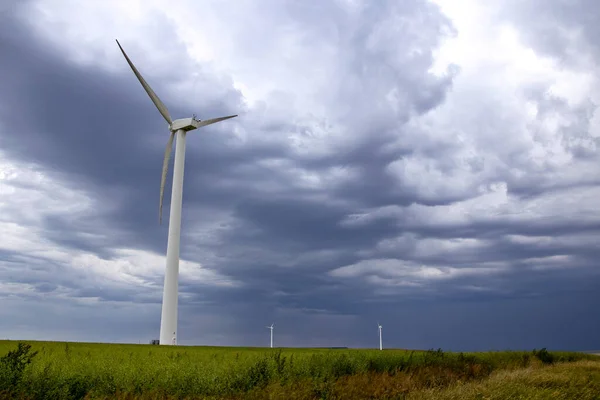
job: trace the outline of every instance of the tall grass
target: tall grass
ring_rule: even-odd
[[[445,388],[433,388],[414,391],[407,396],[406,400],[453,400],[457,399],[466,400],[499,399],[533,399],[596,400],[600,399],[600,359],[596,361],[579,361],[572,363],[562,363],[543,368],[528,368],[509,371],[503,370],[495,371],[488,379],[458,384]]]
[[[414,388],[429,388],[444,387],[458,381],[462,382],[479,380],[500,369],[511,370],[537,364],[593,359],[594,356],[576,353],[537,351],[529,352],[457,353],[437,351],[292,349],[191,347],[43,342],[27,342],[30,352],[38,352],[20,371],[18,378],[5,372],[14,370],[9,362],[0,362],[0,390],[11,396],[35,399],[72,399],[116,397],[179,398],[256,396],[273,388],[302,388],[310,398],[329,398],[336,384],[354,376],[385,376],[400,379],[411,378]],[[0,341],[0,355],[13,350],[13,359],[18,348],[16,342]],[[3,376],[13,376],[11,383]],[[28,361],[25,353],[23,360]]]

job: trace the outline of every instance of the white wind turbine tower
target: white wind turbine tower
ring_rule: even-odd
[[[159,214],[159,223],[162,223],[162,210],[164,189],[170,156],[175,136],[177,137],[176,143],[170,212],[165,274],[160,331],[160,345],[177,344],[178,281],[179,269],[180,235],[184,168],[186,139],[186,135],[189,131],[237,116],[233,115],[201,121],[194,117],[172,120],[167,108],[144,79],[133,64],[117,40],[118,45],[130,67],[156,107],[168,124],[170,135],[166,148],[163,162],[160,191]]]
[[[378,324],[379,338],[379,350],[382,350],[382,325],[379,324],[379,322],[376,324]]]
[[[273,322],[271,326],[266,326],[266,328],[270,329],[270,347],[273,348],[273,334],[274,324]]]

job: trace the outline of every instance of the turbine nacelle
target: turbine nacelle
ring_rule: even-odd
[[[189,131],[197,129],[200,125],[200,121],[193,117],[191,118],[184,118],[173,121],[169,128],[171,132],[175,132],[179,130]]]

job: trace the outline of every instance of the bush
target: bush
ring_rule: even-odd
[[[31,346],[25,343],[18,343],[17,349],[10,351],[0,359],[0,392],[4,391],[11,392],[15,391],[21,380],[24,371],[27,366],[37,354],[39,352],[30,352]]]
[[[533,353],[534,357],[538,358],[543,364],[550,364],[554,363],[555,359],[553,354],[549,353],[546,349],[547,348],[542,348],[542,349],[538,351],[535,348],[532,353]]]

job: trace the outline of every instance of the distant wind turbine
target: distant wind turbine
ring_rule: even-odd
[[[379,350],[382,350],[382,325],[379,324],[379,322],[376,324],[378,324],[379,338]]]
[[[273,348],[273,334],[274,324],[273,322],[271,326],[266,326],[266,328],[270,329],[270,347]]]
[[[169,162],[175,136],[177,137],[176,143],[171,200],[166,260],[166,267],[164,285],[159,343],[162,345],[177,344],[178,279],[179,270],[180,237],[183,182],[186,140],[186,133],[195,129],[238,116],[233,115],[200,121],[195,117],[172,120],[167,108],[144,79],[129,58],[117,40],[117,44],[130,67],[156,107],[168,124],[170,135],[166,148],[163,162],[160,191],[159,212],[159,223],[162,223],[162,212],[164,189]]]

